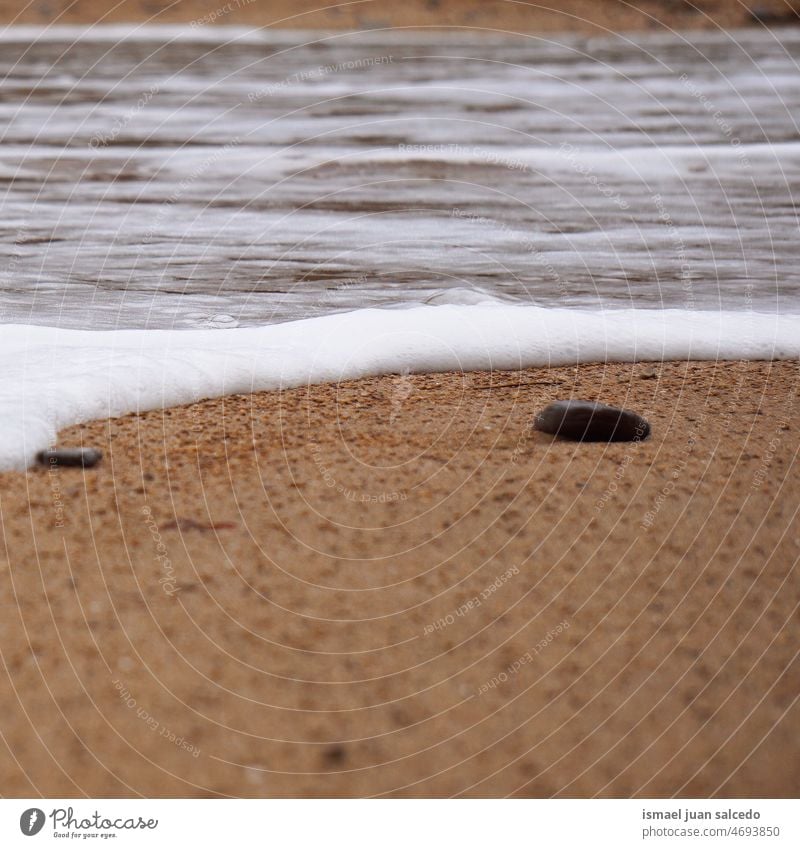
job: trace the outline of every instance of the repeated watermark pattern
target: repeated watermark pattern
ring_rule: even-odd
[[[65,513],[65,509],[61,484],[61,480],[56,459],[52,456],[49,461],[48,474],[51,493],[52,505],[54,513],[54,526],[62,529],[65,525],[64,519]]]
[[[719,130],[728,140],[731,145],[737,149],[737,157],[744,168],[751,168],[751,163],[746,153],[741,147],[741,139],[733,134],[734,129],[723,113],[702,91],[689,77],[685,72],[678,77],[690,95],[700,103],[705,111],[711,116]]]
[[[126,114],[115,120],[111,129],[107,132],[93,135],[89,141],[89,147],[96,149],[104,147],[116,140],[119,135],[131,122],[150,102],[159,92],[160,90],[158,83],[154,83],[141,94],[136,103]]]
[[[177,586],[174,568],[163,540],[157,523],[153,517],[151,509],[146,505],[140,508],[156,548],[156,561],[160,564],[163,574],[158,581],[164,593],[171,597],[180,591],[180,587]]]
[[[178,735],[163,725],[142,706],[138,704],[136,700],[123,682],[116,678],[112,681],[122,702],[127,708],[135,711],[138,718],[144,722],[149,729],[168,742],[185,751],[195,758],[199,757],[200,749],[187,741],[184,737]]]
[[[237,10],[245,7],[257,1],[255,0],[230,0],[232,1],[190,22],[190,27],[196,28],[215,23],[216,21]]]
[[[469,146],[456,143],[426,144],[416,144],[400,143],[398,147],[399,152],[406,154],[451,155],[460,155],[475,158],[486,164],[499,165],[509,170],[524,171],[528,169],[528,165],[523,161],[517,158],[501,154],[478,145]]]
[[[686,469],[693,453],[700,433],[703,429],[708,413],[702,410],[697,416],[690,429],[685,448],[681,453],[680,457],[674,465],[666,482],[657,493],[644,515],[640,524],[641,529],[648,530],[652,528],[659,513],[666,502],[674,492],[675,488]]]
[[[352,489],[339,482],[333,472],[327,464],[322,455],[322,448],[317,442],[310,442],[309,447],[313,460],[327,487],[335,491],[349,501],[364,504],[383,504],[407,501],[409,495],[404,491],[380,492],[376,493]]]
[[[422,634],[426,636],[434,632],[441,631],[454,623],[458,619],[481,606],[483,602],[487,600],[500,588],[515,576],[519,574],[519,566],[511,566],[477,595],[460,605],[457,610],[425,626]]]
[[[589,165],[579,159],[576,147],[572,143],[562,142],[558,151],[560,156],[568,162],[575,172],[579,174],[604,197],[610,200],[622,210],[628,210],[631,206],[614,187],[609,185],[595,175]]]
[[[481,685],[477,691],[478,696],[483,695],[490,691],[507,682],[519,673],[522,668],[534,662],[537,656],[543,652],[555,639],[569,628],[570,624],[568,620],[563,620],[555,627],[548,631],[546,635],[531,649],[522,654],[502,671]]]
[[[693,286],[691,266],[689,261],[685,242],[671,214],[666,207],[664,199],[660,193],[655,193],[650,197],[656,208],[659,219],[667,229],[670,237],[673,241],[674,249],[680,264],[680,272],[679,277],[684,301],[684,305],[687,310],[694,310],[696,306],[696,299]]]
[[[152,224],[145,233],[143,239],[143,244],[149,244],[155,233],[161,231],[164,220],[170,213],[171,207],[178,202],[185,192],[216,163],[241,143],[240,137],[235,137],[206,158],[186,177],[182,180],[160,208]]]
[[[8,280],[12,283],[16,282],[15,275],[22,255],[21,246],[25,244],[25,236],[28,231],[28,221],[26,218],[17,230],[12,245],[12,250],[7,262],[4,273]],[[0,308],[4,308],[1,303]]]
[[[358,70],[381,65],[390,64],[395,60],[391,54],[374,57],[367,57],[340,62],[332,65],[323,65],[304,71],[299,71],[256,91],[248,92],[247,99],[251,104],[272,96],[300,83],[322,79],[330,75],[348,71]]]
[[[398,375],[392,375],[391,400],[390,398],[391,410],[389,418],[389,425],[394,425],[402,410],[404,404],[413,393],[414,389],[414,383],[407,369],[406,371]]]
[[[773,431],[769,441],[762,455],[760,467],[754,472],[750,489],[757,490],[763,486],[775,457],[780,449],[782,442],[791,426],[790,422],[794,419],[794,407],[797,396],[797,383],[795,380],[784,403],[782,413]]]
[[[613,478],[608,484],[602,495],[596,499],[594,506],[595,513],[600,513],[617,492],[620,483],[624,480],[629,466],[633,461],[637,453],[641,448],[645,425],[642,422],[635,430],[636,438],[630,444],[624,453],[623,457],[617,465],[614,472]]]
[[[336,301],[341,293],[353,289],[358,289],[363,286],[368,282],[369,278],[365,273],[355,276],[347,277],[337,281],[335,288],[327,289],[321,294],[320,301],[324,303],[331,303]]]
[[[531,426],[525,426],[522,432],[518,438],[509,460],[511,465],[516,465],[525,454],[529,444],[532,440],[535,432]]]
[[[451,217],[462,219],[470,222],[495,228],[499,230],[521,244],[522,248],[533,257],[547,275],[555,284],[562,298],[566,297],[568,293],[566,285],[561,276],[543,252],[528,236],[509,226],[505,222],[479,215],[454,207],[451,213]]]

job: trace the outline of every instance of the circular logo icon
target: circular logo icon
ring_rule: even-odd
[[[31,808],[24,811],[20,818],[20,828],[23,834],[30,836],[38,834],[44,825],[45,821],[45,814],[40,808]]]

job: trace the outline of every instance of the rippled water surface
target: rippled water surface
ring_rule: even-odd
[[[223,327],[276,322],[366,306],[426,302],[473,302],[487,298],[584,308],[646,306],[800,311],[800,233],[795,188],[800,185],[800,33],[788,30],[586,40],[403,32],[333,35],[141,28],[135,30],[6,30],[0,40],[0,177],[3,213],[0,222],[0,321],[80,327]]]

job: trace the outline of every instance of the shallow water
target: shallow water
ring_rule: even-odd
[[[231,327],[272,323],[368,306],[476,302],[490,298],[541,306],[710,309],[800,312],[800,232],[794,187],[800,184],[800,33],[794,30],[591,39],[370,32],[333,35],[144,27],[136,30],[7,30],[0,38],[0,179],[3,213],[0,234],[0,321],[79,328]]]

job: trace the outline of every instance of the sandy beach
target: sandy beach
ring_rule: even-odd
[[[798,8],[795,0],[761,0],[755,5],[728,0],[696,0],[692,3],[677,3],[670,0],[647,0],[629,3],[616,0],[562,0],[552,5],[480,0],[414,0],[401,4],[377,0],[331,4],[298,0],[124,0],[78,0],[68,3],[36,2],[24,5],[0,0],[0,20],[15,24],[150,23],[168,24],[191,23],[196,27],[223,25],[267,26],[300,29],[361,30],[388,27],[463,27],[516,32],[558,32],[575,31],[591,34],[664,28],[685,29],[735,28],[757,24],[776,25],[797,23]]]
[[[797,641],[800,543],[796,363],[723,362],[585,366],[512,372],[393,376],[217,400],[72,428],[61,434],[60,444],[100,446],[106,457],[95,470],[41,469],[0,475],[0,576],[3,737],[1,768],[4,796],[685,796],[797,797],[800,787]],[[641,444],[575,444],[530,431],[531,417],[545,402],[575,396],[622,405],[647,415],[654,435]]]

